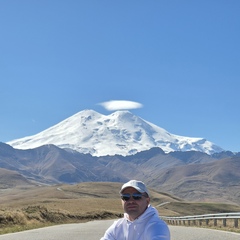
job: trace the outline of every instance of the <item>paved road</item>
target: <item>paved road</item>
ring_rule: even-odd
[[[10,234],[0,235],[0,240],[64,240],[68,239],[75,240],[98,240],[102,237],[104,233],[106,228],[112,224],[112,219],[107,221],[94,221],[86,223],[76,224],[68,224],[50,227]],[[240,240],[240,234],[214,230],[200,228],[188,227],[174,226],[170,226],[171,240],[226,240]]]

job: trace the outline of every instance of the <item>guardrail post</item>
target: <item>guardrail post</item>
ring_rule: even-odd
[[[199,226],[202,226],[202,220],[199,220]]]
[[[214,225],[216,228],[217,224],[217,219],[214,219]]]
[[[209,219],[206,219],[206,225],[210,224],[209,223]]]
[[[238,218],[234,219],[234,227],[237,228],[238,228],[238,219],[236,219]]]
[[[226,219],[223,219],[223,227],[226,227]]]

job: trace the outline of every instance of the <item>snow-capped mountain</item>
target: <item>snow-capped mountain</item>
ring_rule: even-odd
[[[92,110],[86,110],[78,112],[74,115],[51,127],[35,135],[26,137],[8,142],[6,143],[17,149],[29,149],[48,144],[53,144],[61,148],[66,148],[75,150],[82,153],[89,153],[94,156],[119,155],[125,156],[134,154],[141,151],[148,150],[154,147],[160,147],[164,152],[179,151],[188,151],[192,150],[204,152],[210,154],[223,151],[223,149],[210,142],[202,138],[194,138],[175,135],[168,132],[164,129],[157,126],[135,115],[128,111],[118,111],[106,116]]]

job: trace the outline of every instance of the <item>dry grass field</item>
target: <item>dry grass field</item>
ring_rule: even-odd
[[[122,184],[120,183],[98,182],[88,182],[74,185],[42,186],[23,186],[10,189],[0,189],[0,233],[12,232],[54,224],[88,221],[96,219],[102,219],[117,218],[122,216],[122,209],[119,194],[119,190]],[[160,215],[167,216],[172,216],[227,212],[240,211],[240,207],[235,205],[222,204],[216,203],[190,203],[166,194],[150,190],[152,205],[156,207],[159,211]]]

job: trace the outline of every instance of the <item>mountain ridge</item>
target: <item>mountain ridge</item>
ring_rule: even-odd
[[[0,143],[0,174],[1,168],[9,170],[10,172],[5,171],[4,179],[0,180],[0,189],[17,185],[21,182],[22,185],[30,185],[34,184],[39,185],[72,184],[83,182],[125,182],[131,179],[140,179],[145,182],[148,186],[162,192],[169,193],[186,200],[195,201],[207,201],[235,203],[240,204],[240,186],[239,182],[240,174],[238,170],[240,167],[240,153],[234,154],[227,153],[227,158],[225,152],[216,156],[194,151],[182,152],[174,152],[166,153],[157,147],[134,154],[136,155],[122,156],[121,155],[96,157],[89,154],[84,154],[71,150],[71,151],[62,149],[54,145],[44,145],[37,148],[24,150],[16,149],[4,143]],[[13,176],[20,181],[13,181]],[[225,156],[220,159],[220,155]]]
[[[109,115],[104,115],[90,109],[81,111],[75,114],[53,126],[46,129],[34,135],[10,141],[6,143],[18,149],[29,149],[48,144],[52,144],[64,149],[72,149],[85,154],[89,153],[93,156],[121,155],[123,156],[132,155],[136,153],[156,147],[160,148],[166,153],[174,151],[200,151],[209,154],[217,153],[223,151],[222,148],[203,138],[186,137],[173,134],[158,126],[135,115],[128,111],[116,111]]]

